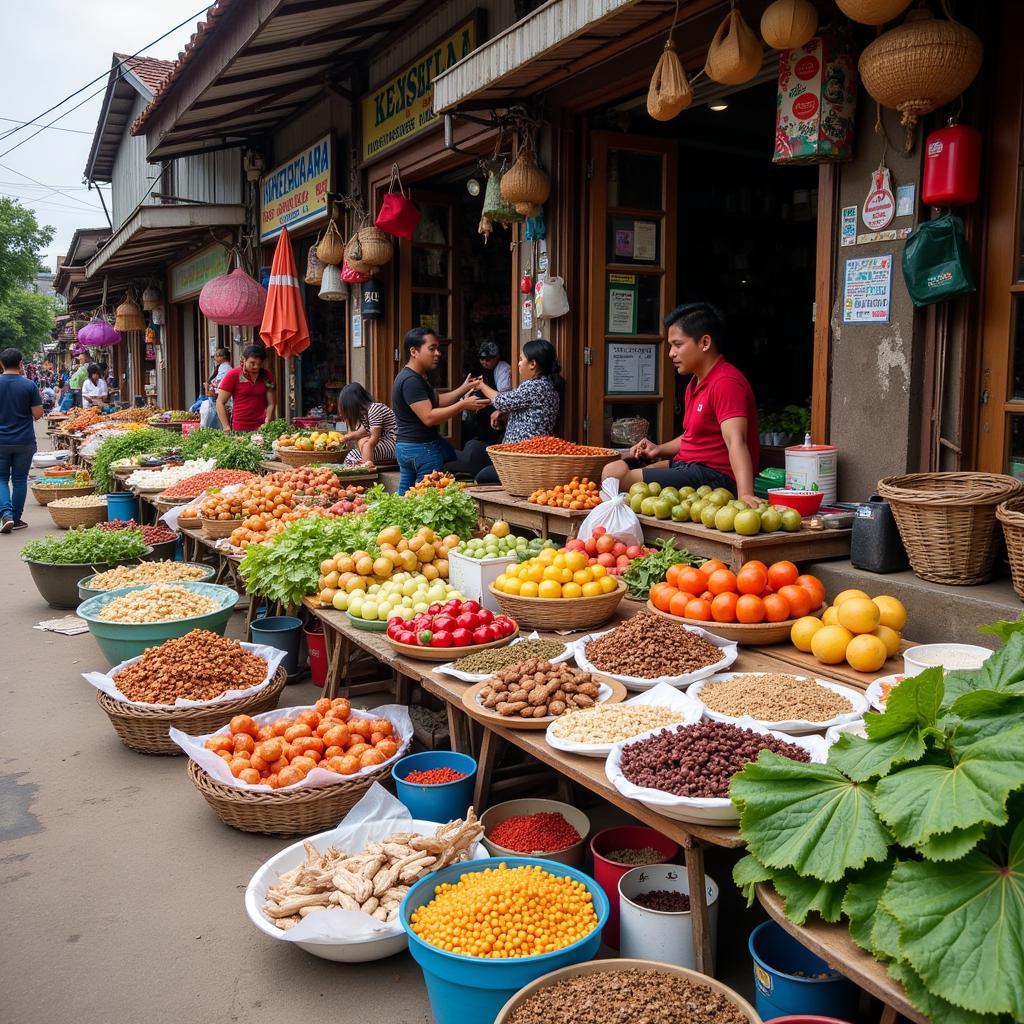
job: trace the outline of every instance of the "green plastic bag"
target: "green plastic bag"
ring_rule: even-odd
[[[964,236],[964,226],[961,218],[953,214],[947,214],[922,224],[908,237],[902,256],[902,268],[907,289],[915,306],[919,307],[947,300],[977,290],[970,271],[970,258]]]

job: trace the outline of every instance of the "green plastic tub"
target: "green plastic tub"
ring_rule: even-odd
[[[175,584],[218,601],[221,607],[204,615],[189,618],[142,624],[108,622],[99,618],[100,612],[112,600],[129,592],[145,589],[146,584],[107,592],[83,602],[78,609],[78,615],[86,621],[101,650],[111,666],[141,655],[148,648],[158,646],[168,639],[180,637],[194,629],[205,629],[223,636],[232,613],[239,599],[238,593],[229,587],[205,582],[186,582]]]
[[[94,597],[109,593],[111,591],[92,588],[91,583],[96,573],[88,575],[78,581],[78,592],[82,602]],[[181,582],[208,582],[213,579],[216,574],[216,568],[205,564],[192,562],[187,563],[181,562],[178,566],[204,570],[204,575],[198,580]]]

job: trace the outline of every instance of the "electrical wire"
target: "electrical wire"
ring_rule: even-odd
[[[76,129],[64,127],[59,127],[52,130],[70,133],[89,135],[94,134],[88,130],[80,129]],[[32,123],[30,122],[0,116],[0,121],[7,122],[24,127],[28,126]]]
[[[73,200],[91,209],[95,209],[94,205],[67,193],[62,189],[55,186],[47,185],[32,177],[6,164],[0,163],[0,168],[2,168],[16,174],[37,186],[51,189],[50,194],[58,193],[68,199]]]
[[[12,146],[0,153],[0,158],[7,155],[33,139],[43,131],[51,127],[57,122],[76,110],[83,106],[93,98],[106,91],[106,84],[97,90],[89,94],[80,102],[55,118],[50,122],[42,126],[30,135],[23,139],[17,142]],[[0,136],[0,141],[1,139],[7,136]]]

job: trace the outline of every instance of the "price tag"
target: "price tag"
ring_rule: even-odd
[[[522,330],[528,330],[532,329],[534,320],[534,304],[532,300],[528,299],[522,302],[521,311],[521,326]]]
[[[883,165],[879,165],[872,177],[872,187],[864,202],[862,210],[862,219],[865,226],[871,231],[879,231],[888,226],[894,218],[896,210],[896,203],[891,187],[890,170]]]

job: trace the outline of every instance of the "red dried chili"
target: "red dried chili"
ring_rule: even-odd
[[[536,814],[512,816],[490,829],[487,838],[496,844],[518,853],[557,852],[579,843],[582,838],[575,828],[559,812],[541,812]]]
[[[414,784],[425,784],[429,785],[449,783],[465,779],[468,775],[448,767],[443,767],[432,769],[408,772],[403,781]]]

